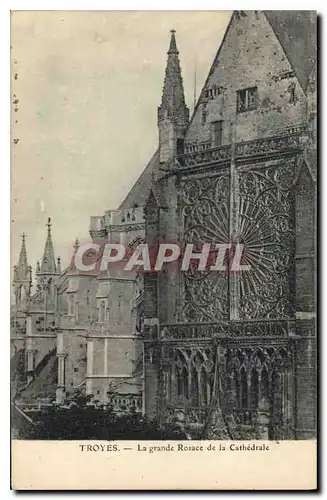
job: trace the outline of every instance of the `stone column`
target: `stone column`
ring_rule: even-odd
[[[86,394],[88,395],[92,394],[92,386],[93,366],[94,358],[93,354],[94,348],[93,340],[88,339],[87,342],[87,369],[86,390]]]
[[[227,403],[229,412],[238,407],[237,395],[236,378],[236,372],[233,370],[230,374],[226,375],[229,377],[229,388],[227,396]]]
[[[64,340],[64,332],[58,332],[57,337],[57,348],[58,370],[58,377],[56,393],[56,402],[61,403],[65,400],[65,363]]]
[[[252,371],[251,368],[247,374],[247,407],[248,409],[252,407],[252,400],[251,402],[252,397],[251,388],[251,383]]]
[[[298,169],[299,170],[294,188],[295,192],[295,226],[296,244],[295,267],[296,317],[296,349],[295,372],[296,381],[295,388],[295,417],[296,439],[310,439],[316,436],[317,379],[316,323],[316,211],[316,182],[313,174],[316,170],[316,154],[315,131],[312,129],[312,136],[303,153],[299,158]]]
[[[58,357],[58,388],[64,388],[65,386],[65,355],[63,354],[59,354]]]
[[[177,320],[177,314],[179,294],[180,282],[182,278],[180,268],[181,262],[178,258],[176,261],[169,263],[163,267],[162,271],[158,274],[158,288],[159,306],[158,313],[160,323],[176,324]],[[181,242],[181,229],[182,221],[179,208],[179,180],[174,174],[162,183],[162,187],[167,206],[160,208],[159,233],[159,242],[167,242],[179,245]]]
[[[34,353],[32,339],[32,318],[31,316],[27,316],[26,321],[26,357],[27,365],[26,369],[27,375],[27,384],[28,384],[33,380],[34,364]]]
[[[104,371],[103,369],[104,376],[108,376],[108,338],[105,338],[104,341]]]
[[[283,420],[285,429],[286,437],[290,439],[294,439],[294,429],[293,406],[293,375],[291,369],[287,369],[283,374],[283,393],[282,397],[283,401],[282,405],[283,411]]]
[[[176,371],[176,367],[175,363],[173,363],[171,368],[171,372],[170,393],[170,398],[171,402],[174,402],[176,400],[177,396],[177,384]]]
[[[239,223],[238,219],[239,215],[239,187],[238,174],[235,161],[235,147],[236,149],[235,140],[236,140],[235,135],[236,133],[235,124],[231,124],[230,136],[231,146],[230,180],[230,203],[229,208],[230,212],[229,217],[229,235],[230,241],[225,243],[234,244],[238,241],[238,233]],[[229,269],[228,273],[229,287],[229,310],[230,320],[237,320],[239,316],[238,304],[239,300],[239,277],[235,274],[231,274],[230,267],[232,266],[229,258]]]
[[[145,399],[144,404],[146,416],[151,419],[155,418],[159,416],[159,409],[160,389],[159,385],[160,381],[159,379],[160,347],[159,345],[146,342],[144,346],[144,360],[145,368],[144,372],[145,380]]]

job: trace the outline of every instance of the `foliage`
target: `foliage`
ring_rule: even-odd
[[[116,414],[111,405],[102,405],[90,396],[86,396],[80,392],[76,392],[73,398],[61,405],[54,405],[32,414],[36,425],[25,426],[20,428],[18,438],[24,439],[59,440],[112,440],[116,439],[123,440],[131,440],[186,439],[186,434],[181,431],[179,427],[172,424],[162,425],[157,421],[149,420],[144,416],[134,411],[122,414]]]

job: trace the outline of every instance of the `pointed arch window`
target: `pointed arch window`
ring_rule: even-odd
[[[189,377],[188,364],[183,353],[178,350],[175,354],[174,362],[176,379],[176,388],[177,398],[180,400],[189,400],[189,388],[188,381]]]
[[[260,393],[260,397],[259,404],[261,400],[269,401],[269,382],[268,371],[266,367],[267,366],[264,366],[261,371],[261,376]]]
[[[107,304],[106,300],[101,300],[98,309],[98,322],[101,323],[105,323],[107,320]]]
[[[253,368],[251,375],[251,402],[251,408],[256,408],[258,407],[259,399],[259,375],[257,370]]]
[[[191,394],[192,404],[194,405],[198,405],[199,403],[199,391],[198,376],[198,372],[195,367],[193,367],[191,373]]]
[[[282,408],[281,409],[282,401],[282,376],[279,370],[278,369],[274,369],[272,375],[272,392],[273,406],[275,417],[279,418],[280,417]]]
[[[203,366],[200,372],[200,386],[201,402],[205,405],[209,404],[210,400],[210,387],[207,373],[204,367]]]
[[[248,394],[247,375],[246,371],[244,367],[242,367],[240,373],[240,404],[241,408],[247,408]]]
[[[75,316],[76,312],[76,299],[75,294],[69,294],[68,297],[68,315],[71,316]]]
[[[217,147],[222,145],[223,127],[223,122],[224,121],[220,120],[212,123],[212,129],[213,143],[213,147]]]
[[[188,389],[188,371],[185,365],[179,370],[177,370],[177,394],[179,398],[183,398],[187,399],[189,398]]]

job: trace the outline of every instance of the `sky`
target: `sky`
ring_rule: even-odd
[[[196,95],[199,95],[223,36],[231,15],[231,11],[141,11],[17,11],[12,13],[11,24],[11,221],[12,265],[17,262],[21,243],[21,234],[25,231],[28,259],[34,274],[36,261],[41,259],[45,243],[47,218],[51,216],[53,238],[56,256],[61,257],[63,267],[68,264],[72,254],[74,240],[89,241],[89,217],[103,214],[106,210],[117,208],[137,179],[158,146],[157,108],[160,103],[171,29],[175,28],[187,104],[192,113],[194,97],[194,75],[196,66]]]

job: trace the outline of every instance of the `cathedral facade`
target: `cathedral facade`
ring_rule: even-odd
[[[316,295],[315,273],[316,223],[316,15],[308,11],[234,11],[191,118],[185,100],[179,56],[174,29],[171,34],[161,103],[158,109],[159,146],[136,183],[119,208],[91,218],[90,232],[93,242],[116,241],[132,249],[142,242],[156,249],[161,242],[172,242],[182,246],[192,243],[199,254],[204,244],[229,246],[225,273],[198,269],[196,264],[181,272],[179,261],[158,272],[129,275],[118,269],[84,275],[76,270],[74,262],[63,271],[55,260],[49,220],[44,255],[36,270],[37,292],[31,296],[31,269],[28,265],[24,237],[19,261],[14,274],[15,303],[12,322],[14,404],[26,410],[34,405],[66,401],[77,387],[102,402],[111,401],[120,412],[133,408],[151,418],[177,423],[196,438],[236,439],[240,438],[299,439],[316,436]],[[243,247],[242,261],[248,270],[236,273],[229,267],[229,259],[237,244]]]

